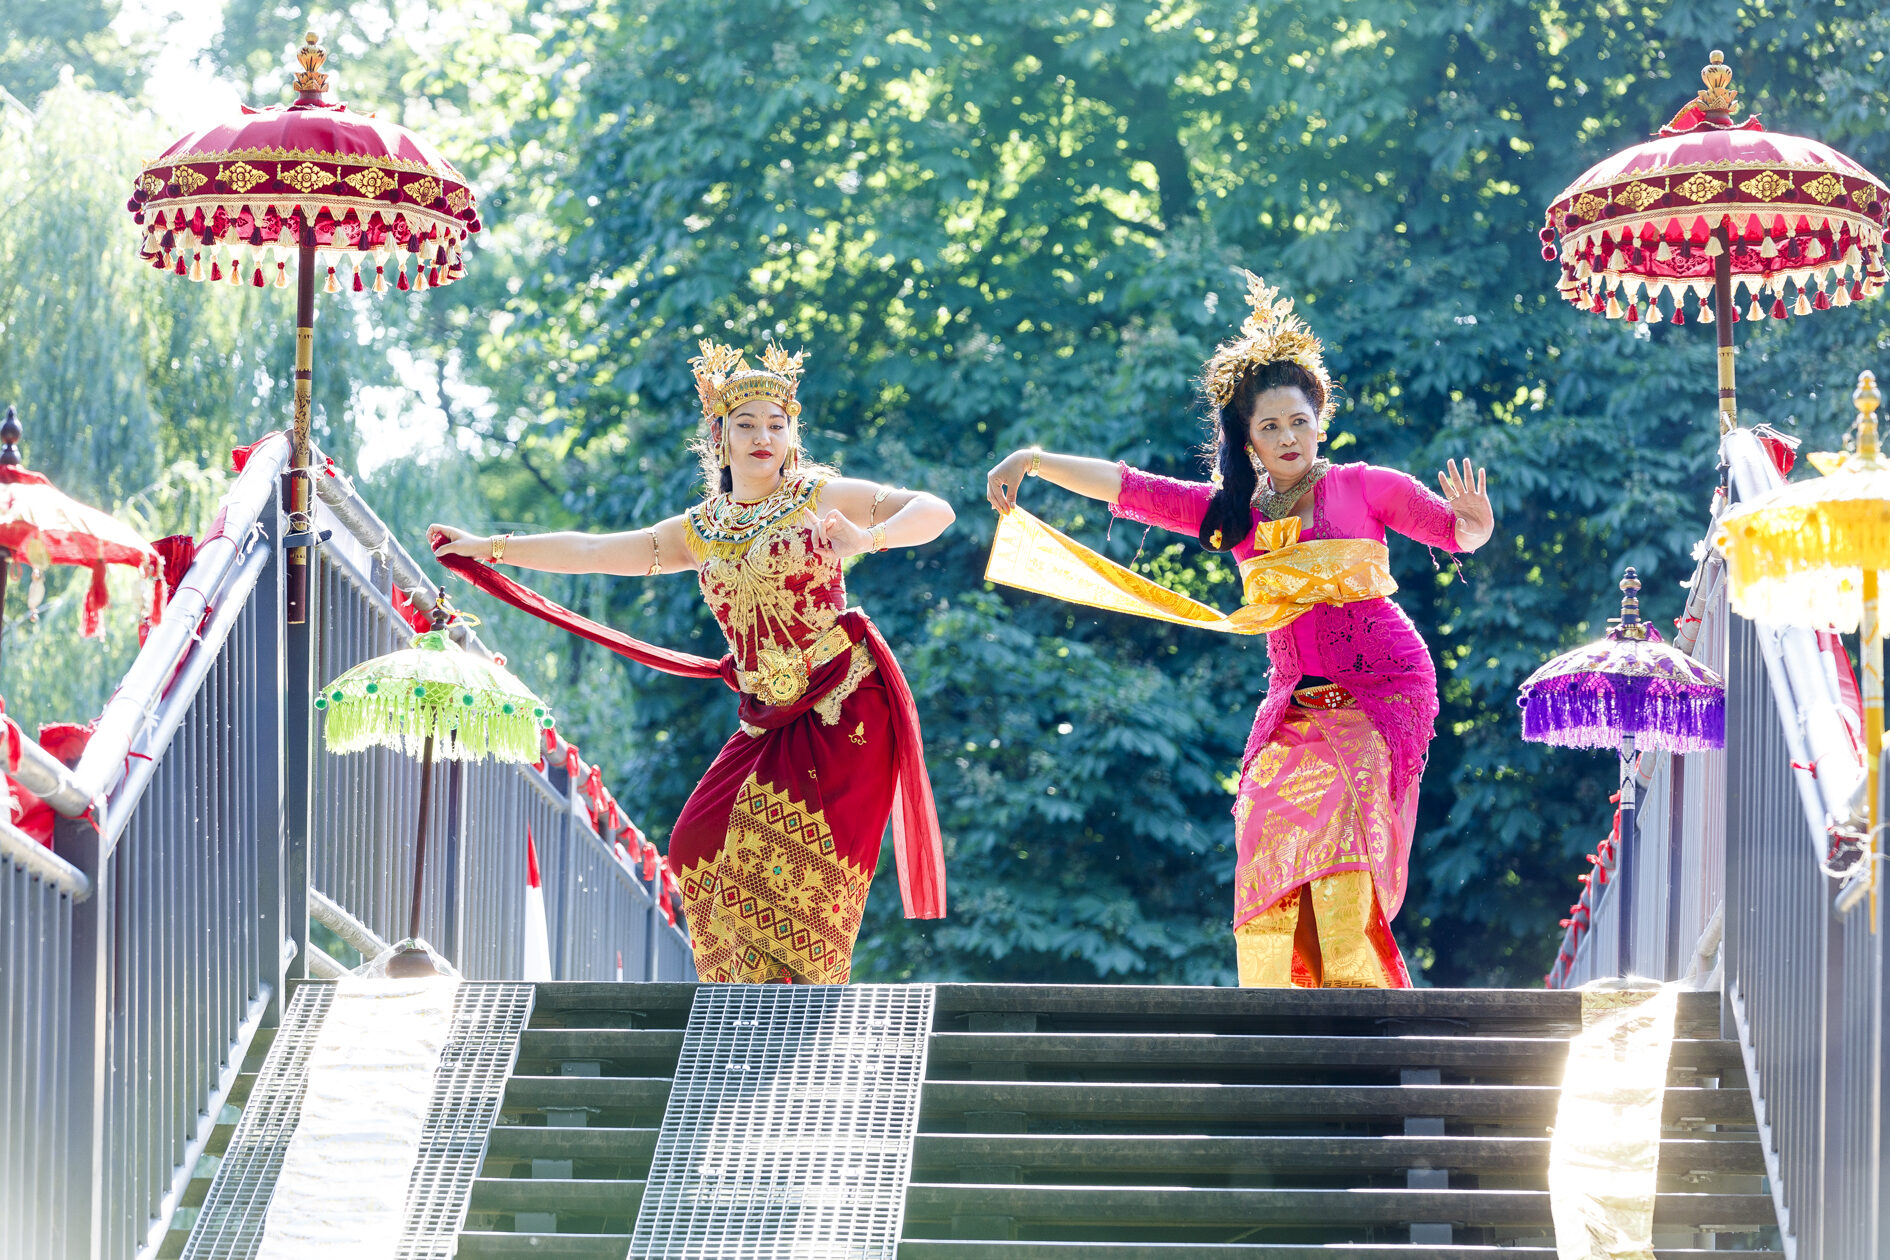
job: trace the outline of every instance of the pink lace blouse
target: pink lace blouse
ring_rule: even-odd
[[[1401,807],[1421,777],[1438,710],[1436,679],[1430,654],[1407,615],[1392,600],[1382,598],[1344,605],[1321,605],[1267,638],[1271,668],[1267,695],[1259,708],[1243,759],[1243,770],[1275,730],[1302,676],[1321,675],[1345,686],[1386,740],[1392,756],[1391,798]],[[1446,502],[1412,477],[1394,469],[1357,463],[1335,465],[1314,489],[1312,523],[1301,530],[1301,540],[1362,539],[1384,542],[1388,530],[1447,551],[1456,551],[1455,515]],[[1214,491],[1212,485],[1157,476],[1123,464],[1121,493],[1110,511],[1116,516],[1196,537]],[[1237,562],[1256,554],[1252,534],[1232,549]]]

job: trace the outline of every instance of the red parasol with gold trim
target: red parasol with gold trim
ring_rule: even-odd
[[[100,632],[102,614],[109,601],[106,579],[106,565],[130,566],[152,580],[153,588],[145,625],[155,624],[161,617],[165,601],[163,563],[157,550],[129,526],[102,511],[74,500],[54,487],[46,476],[25,469],[20,447],[23,432],[14,407],[9,405],[0,424],[0,608],[4,607],[11,563],[22,560],[34,573],[28,607],[37,606],[43,569],[55,564],[88,568],[92,577],[82,608],[81,635],[89,638]]]
[[[1687,323],[1690,297],[1694,322],[1718,324],[1721,432],[1737,426],[1732,325],[1742,319],[1781,319],[1848,304],[1877,293],[1884,286],[1883,236],[1890,213],[1890,187],[1858,163],[1818,141],[1765,130],[1755,115],[1736,123],[1737,96],[1721,51],[1714,50],[1701,74],[1706,88],[1652,140],[1618,152],[1584,173],[1549,205],[1541,234],[1544,260],[1560,262],[1559,292],[1573,305],[1616,320]]]
[[[425,140],[394,124],[352,111],[327,97],[326,52],[311,32],[299,50],[295,103],[234,114],[185,136],[142,169],[127,207],[144,230],[141,253],[154,267],[195,281],[287,287],[289,264],[297,266],[297,331],[291,496],[291,539],[308,539],[308,442],[313,372],[313,302],[318,279],[327,290],[418,291],[450,283],[464,274],[463,245],[480,226],[474,193],[460,172]],[[289,616],[294,624],[305,620],[307,546],[290,545]]]

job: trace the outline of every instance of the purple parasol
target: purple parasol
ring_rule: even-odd
[[[1620,748],[1626,739],[1642,750],[1687,753],[1725,747],[1725,683],[1716,673],[1669,645],[1638,616],[1639,579],[1631,566],[1620,583],[1624,594],[1621,619],[1604,638],[1553,658],[1524,680],[1518,702],[1523,711],[1523,738],[1565,747]]]

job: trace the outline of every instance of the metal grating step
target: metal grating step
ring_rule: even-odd
[[[184,1260],[248,1260],[256,1254],[281,1165],[299,1120],[307,1079],[309,1058],[334,996],[333,985],[303,985],[297,988],[221,1161],[183,1251]]]
[[[630,1260],[787,1260],[811,1255],[894,1260],[902,1224],[935,999],[933,986],[778,986],[704,985],[696,994],[630,1246]]]
[[[462,983],[456,996],[452,1028],[441,1057],[409,1189],[402,1233],[394,1253],[396,1260],[452,1260],[471,1194],[534,1001],[531,984]]]

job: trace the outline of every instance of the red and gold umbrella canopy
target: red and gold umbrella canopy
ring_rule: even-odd
[[[462,175],[426,141],[400,127],[327,100],[326,53],[311,32],[297,53],[302,70],[293,77],[298,99],[287,107],[248,109],[183,137],[142,170],[127,207],[144,230],[141,252],[155,267],[195,280],[287,287],[289,262],[296,262],[297,297],[286,613],[291,626],[306,622],[308,542],[313,539],[308,480],[313,364],[314,294],[319,273],[329,293],[341,289],[340,270],[352,270],[353,290],[394,288],[420,290],[450,283],[464,274],[463,245],[480,227],[475,196]]]
[[[1549,205],[1541,235],[1545,260],[1561,262],[1558,291],[1576,307],[1630,322],[1662,319],[1684,325],[1690,295],[1696,322],[1720,324],[1722,425],[1729,428],[1737,416],[1731,372],[1731,325],[1743,319],[1783,318],[1850,304],[1884,287],[1883,237],[1890,210],[1890,187],[1852,159],[1815,140],[1765,130],[1756,117],[1733,121],[1738,99],[1722,54],[1715,50],[1701,74],[1706,88],[1655,139],[1616,153],[1584,173]]]
[[[99,633],[102,611],[109,601],[105,575],[107,565],[132,566],[153,580],[153,602],[148,618],[155,623],[163,607],[162,565],[158,552],[129,526],[106,513],[76,501],[55,488],[45,476],[21,466],[19,448],[21,429],[12,406],[0,424],[0,602],[4,601],[7,563],[17,558],[38,572],[54,564],[89,568],[92,578],[84,605],[81,632],[86,638]]]
[[[286,270],[303,243],[303,224],[311,226],[319,264],[326,264],[327,291],[338,290],[337,267],[355,269],[353,289],[422,289],[452,282],[463,274],[462,246],[480,227],[475,196],[462,174],[429,143],[405,129],[326,100],[325,52],[310,33],[299,53],[298,100],[290,106],[248,109],[188,134],[143,168],[127,207],[145,230],[140,254],[156,266],[196,280],[287,286]],[[362,273],[371,265],[375,273],[364,282]]]

